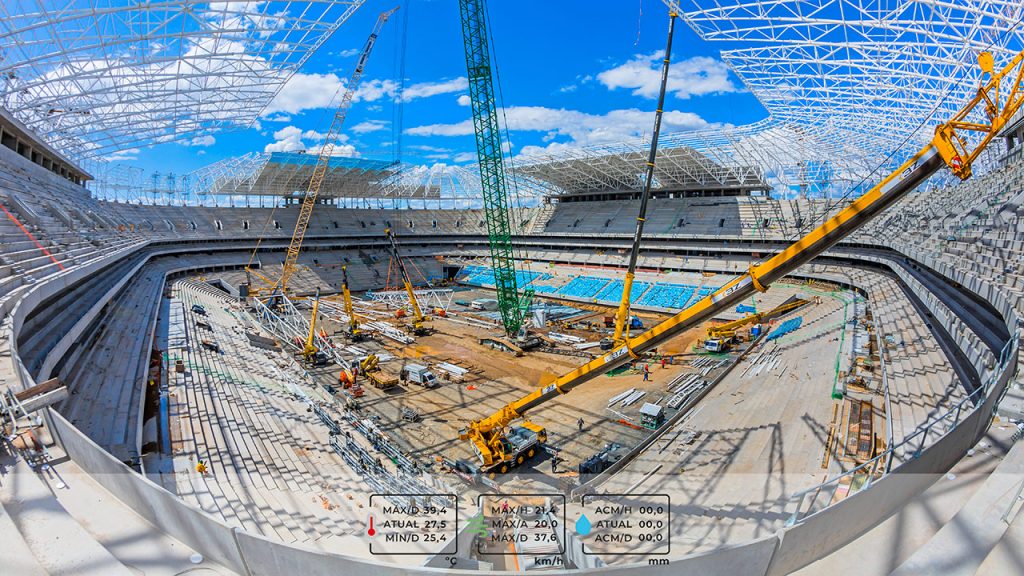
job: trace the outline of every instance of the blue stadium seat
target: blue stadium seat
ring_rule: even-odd
[[[593,299],[602,288],[608,283],[608,279],[584,276],[580,276],[572,279],[570,282],[557,291],[558,294],[569,297],[573,297],[589,299]]]

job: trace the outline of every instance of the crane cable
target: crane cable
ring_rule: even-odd
[[[395,163],[400,164],[402,157],[402,134],[404,126],[404,97],[406,77],[407,39],[409,7],[409,0],[403,0],[401,7],[401,20],[395,20],[396,27],[401,27],[400,41],[396,45],[394,66],[398,75],[397,83],[398,89],[392,112],[393,156]]]
[[[486,25],[490,47],[491,62],[494,72],[494,81],[497,87],[498,102],[502,116],[501,128],[505,135],[504,141],[508,144],[509,177],[505,180],[512,183],[512,190],[516,208],[514,212],[513,227],[519,235],[526,231],[522,229],[523,211],[522,200],[519,190],[512,150],[512,146],[508,128],[508,123],[504,101],[500,71],[493,34],[493,29],[489,13],[489,4],[484,3],[484,14],[487,21]],[[533,278],[532,266],[530,262],[528,249],[513,243],[513,249],[526,273],[522,277],[529,276],[530,280],[526,284],[530,283]],[[517,272],[517,290],[521,292],[526,286],[519,286],[519,276]],[[499,150],[498,154],[504,154],[503,150]]]

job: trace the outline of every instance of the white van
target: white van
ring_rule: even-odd
[[[408,381],[419,384],[426,388],[434,388],[440,385],[436,377],[429,371],[428,367],[417,364],[407,364],[403,369],[403,375]]]

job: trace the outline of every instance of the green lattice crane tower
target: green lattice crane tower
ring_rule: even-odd
[[[519,295],[511,235],[508,190],[505,174],[488,43],[485,0],[459,0],[467,66],[467,72],[483,197],[491,259],[499,307],[506,333],[510,336],[516,336],[523,325],[533,290],[528,288]]]

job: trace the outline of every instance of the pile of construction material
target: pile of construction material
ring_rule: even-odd
[[[705,377],[715,370],[724,366],[728,363],[727,359],[718,360],[707,356],[702,356],[689,362],[691,367],[701,369],[701,376]]]
[[[448,374],[451,380],[456,381],[462,381],[471,370],[446,362],[439,362],[433,365],[435,368]]]
[[[778,346],[771,349],[762,349],[753,359],[750,364],[744,371],[741,376],[751,378],[766,375],[780,366],[782,353]]]
[[[609,409],[617,403],[622,407],[627,407],[635,403],[641,399],[647,394],[646,391],[638,390],[635,388],[630,388],[630,389],[617,395],[612,397],[608,402]]]
[[[710,384],[710,380],[705,380],[701,374],[693,373],[691,374],[683,374],[672,381],[669,385],[669,391],[674,393],[667,402],[667,406],[673,409],[677,409],[685,403],[692,396],[700,392]]]
[[[365,329],[378,333],[383,336],[402,344],[410,344],[415,341],[413,338],[401,330],[388,323],[379,321],[374,321],[363,324]]]

